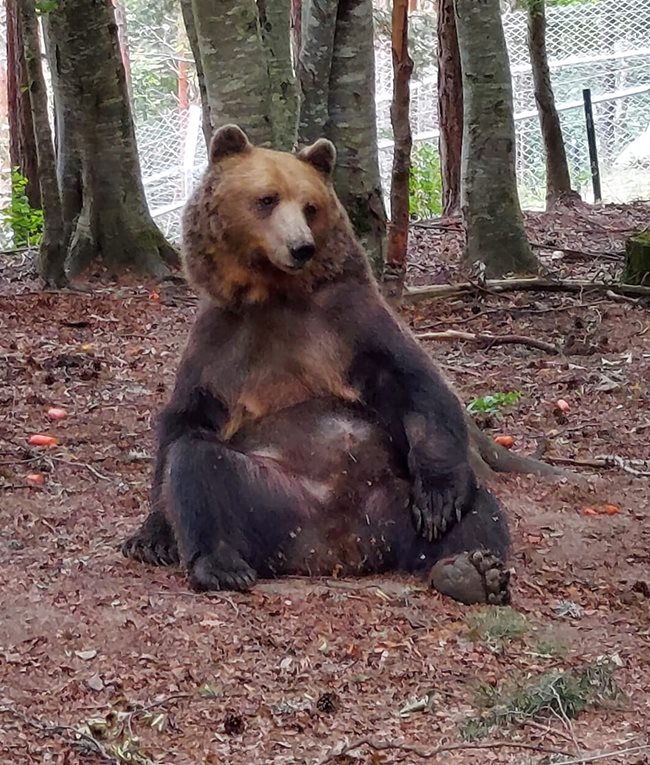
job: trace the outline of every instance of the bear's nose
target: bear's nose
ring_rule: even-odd
[[[290,253],[294,261],[298,264],[302,265],[312,258],[315,253],[315,247],[313,244],[306,243],[290,248]]]

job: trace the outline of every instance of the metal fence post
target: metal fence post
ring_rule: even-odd
[[[602,196],[595,130],[594,123],[591,96],[591,90],[588,88],[582,90],[586,125],[590,164],[594,196],[594,202],[601,202]]]

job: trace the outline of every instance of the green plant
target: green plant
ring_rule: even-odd
[[[467,613],[465,620],[470,630],[469,637],[474,640],[483,640],[489,643],[498,643],[523,637],[530,629],[524,616],[510,607],[493,608],[495,607]]]
[[[43,228],[43,210],[31,208],[26,194],[27,180],[20,172],[18,168],[14,168],[11,175],[12,189],[10,205],[0,211],[0,214],[5,225],[11,231],[13,244],[17,247],[30,246],[37,246],[41,240]]]
[[[467,408],[470,413],[494,413],[503,408],[516,405],[524,395],[519,391],[511,391],[509,392],[499,392],[492,394],[488,394],[482,397],[476,399],[469,404]]]
[[[441,215],[442,211],[442,183],[439,156],[437,150],[429,144],[419,144],[413,150],[411,160],[411,169],[409,181],[409,213],[412,218],[419,219],[425,219]]]
[[[490,711],[467,719],[460,730],[465,740],[473,740],[485,736],[495,727],[502,727],[546,715],[552,715],[567,719],[574,718],[589,706],[603,705],[607,702],[619,699],[623,695],[614,678],[614,664],[606,659],[600,659],[580,669],[568,671],[553,670],[528,679],[525,684],[516,686],[509,691],[503,688],[494,688],[481,685],[478,690],[478,702]]]

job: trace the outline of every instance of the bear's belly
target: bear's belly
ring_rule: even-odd
[[[281,543],[275,539],[266,564],[257,561],[261,575],[278,575],[284,573],[326,575],[339,572],[343,575],[359,574],[395,568],[398,543],[413,534],[408,506],[409,486],[404,469],[386,433],[365,414],[361,407],[331,399],[314,399],[283,410],[242,428],[234,437],[230,445],[255,460],[276,466],[296,483],[301,497],[288,514],[292,528],[289,534],[283,534]],[[280,527],[286,527],[287,518],[278,519]]]

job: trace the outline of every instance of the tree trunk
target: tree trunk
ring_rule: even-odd
[[[335,182],[338,194],[350,217],[356,233],[366,250],[376,275],[381,274],[385,260],[386,236],[386,214],[381,186],[378,158],[375,92],[375,63],[372,0],[339,0],[329,84],[328,103],[329,120],[326,135],[336,146],[338,155]],[[303,48],[309,43],[305,38]]]
[[[68,283],[65,272],[66,244],[59,187],[56,175],[56,165],[50,125],[47,93],[41,63],[41,52],[37,18],[33,0],[19,0],[20,6],[19,18],[22,34],[24,56],[37,157],[40,194],[44,216],[43,234],[39,254],[39,271],[47,286],[62,287]]]
[[[38,163],[25,59],[20,4],[21,0],[6,0],[7,70],[7,90],[9,133],[9,147],[11,168],[17,168],[23,177],[27,180],[26,195],[30,206],[35,209],[41,209],[40,187],[38,177]]]
[[[465,258],[471,263],[485,265],[486,276],[502,276],[507,273],[526,274],[537,273],[538,265],[526,238],[518,195],[515,168],[515,136],[511,76],[501,18],[499,0],[455,0],[456,23],[463,79],[464,115],[461,204],[466,238]]]
[[[299,65],[299,57],[301,48],[302,36],[302,0],[290,0],[291,4],[291,36],[292,58],[294,71],[298,73]]]
[[[290,28],[291,22],[291,0],[257,0],[260,28],[266,59],[270,91],[270,104],[273,135],[273,144],[276,149],[288,151],[293,148],[296,138],[298,111],[298,93],[292,67]]]
[[[626,254],[625,267],[622,279],[622,283],[627,284],[646,285],[650,285],[650,234],[647,230],[632,235],[626,242]]]
[[[180,0],[183,21],[196,69],[199,92],[202,109],[202,127],[206,148],[209,148],[212,132],[209,104],[207,94],[204,74],[201,57],[193,11],[192,0]]]
[[[177,263],[177,255],[154,224],[147,207],[141,176],[132,117],[112,4],[92,0],[59,0],[56,8],[47,14],[48,51],[56,111],[58,175],[68,247],[67,268],[72,275],[78,274],[99,256],[112,270],[133,267],[161,277],[169,272],[165,263]]]
[[[410,103],[410,80],[413,68],[413,62],[408,51],[408,0],[394,0],[392,12],[392,51],[393,73],[393,96],[391,106],[391,118],[394,140],[394,146],[391,189],[391,217],[389,229],[387,251],[387,267],[384,279],[389,276],[394,282],[394,297],[399,297],[403,288],[407,262],[407,252],[409,228],[409,182],[412,139],[409,111]]]
[[[461,162],[463,123],[463,102],[461,66],[453,4],[453,0],[439,0],[437,20],[438,58],[438,77],[437,81],[439,128],[439,150],[441,167],[443,216],[454,216],[460,214],[461,172]]]
[[[221,0],[217,4],[212,0],[192,0],[193,16],[196,28],[200,62],[204,76],[212,130],[225,124],[232,123],[238,124],[255,144],[269,147],[273,145],[274,137],[272,118],[270,81],[265,52],[255,0]]]
[[[528,20],[528,44],[533,76],[535,96],[545,151],[546,177],[546,202],[548,210],[558,203],[574,201],[580,197],[571,187],[569,171],[562,131],[553,93],[546,49],[546,23],[545,0],[527,0]]]
[[[298,144],[305,146],[326,135],[329,118],[329,94],[332,60],[337,21],[337,15],[339,0],[303,0],[303,22],[298,71],[298,80],[300,92],[300,109],[298,133]]]

